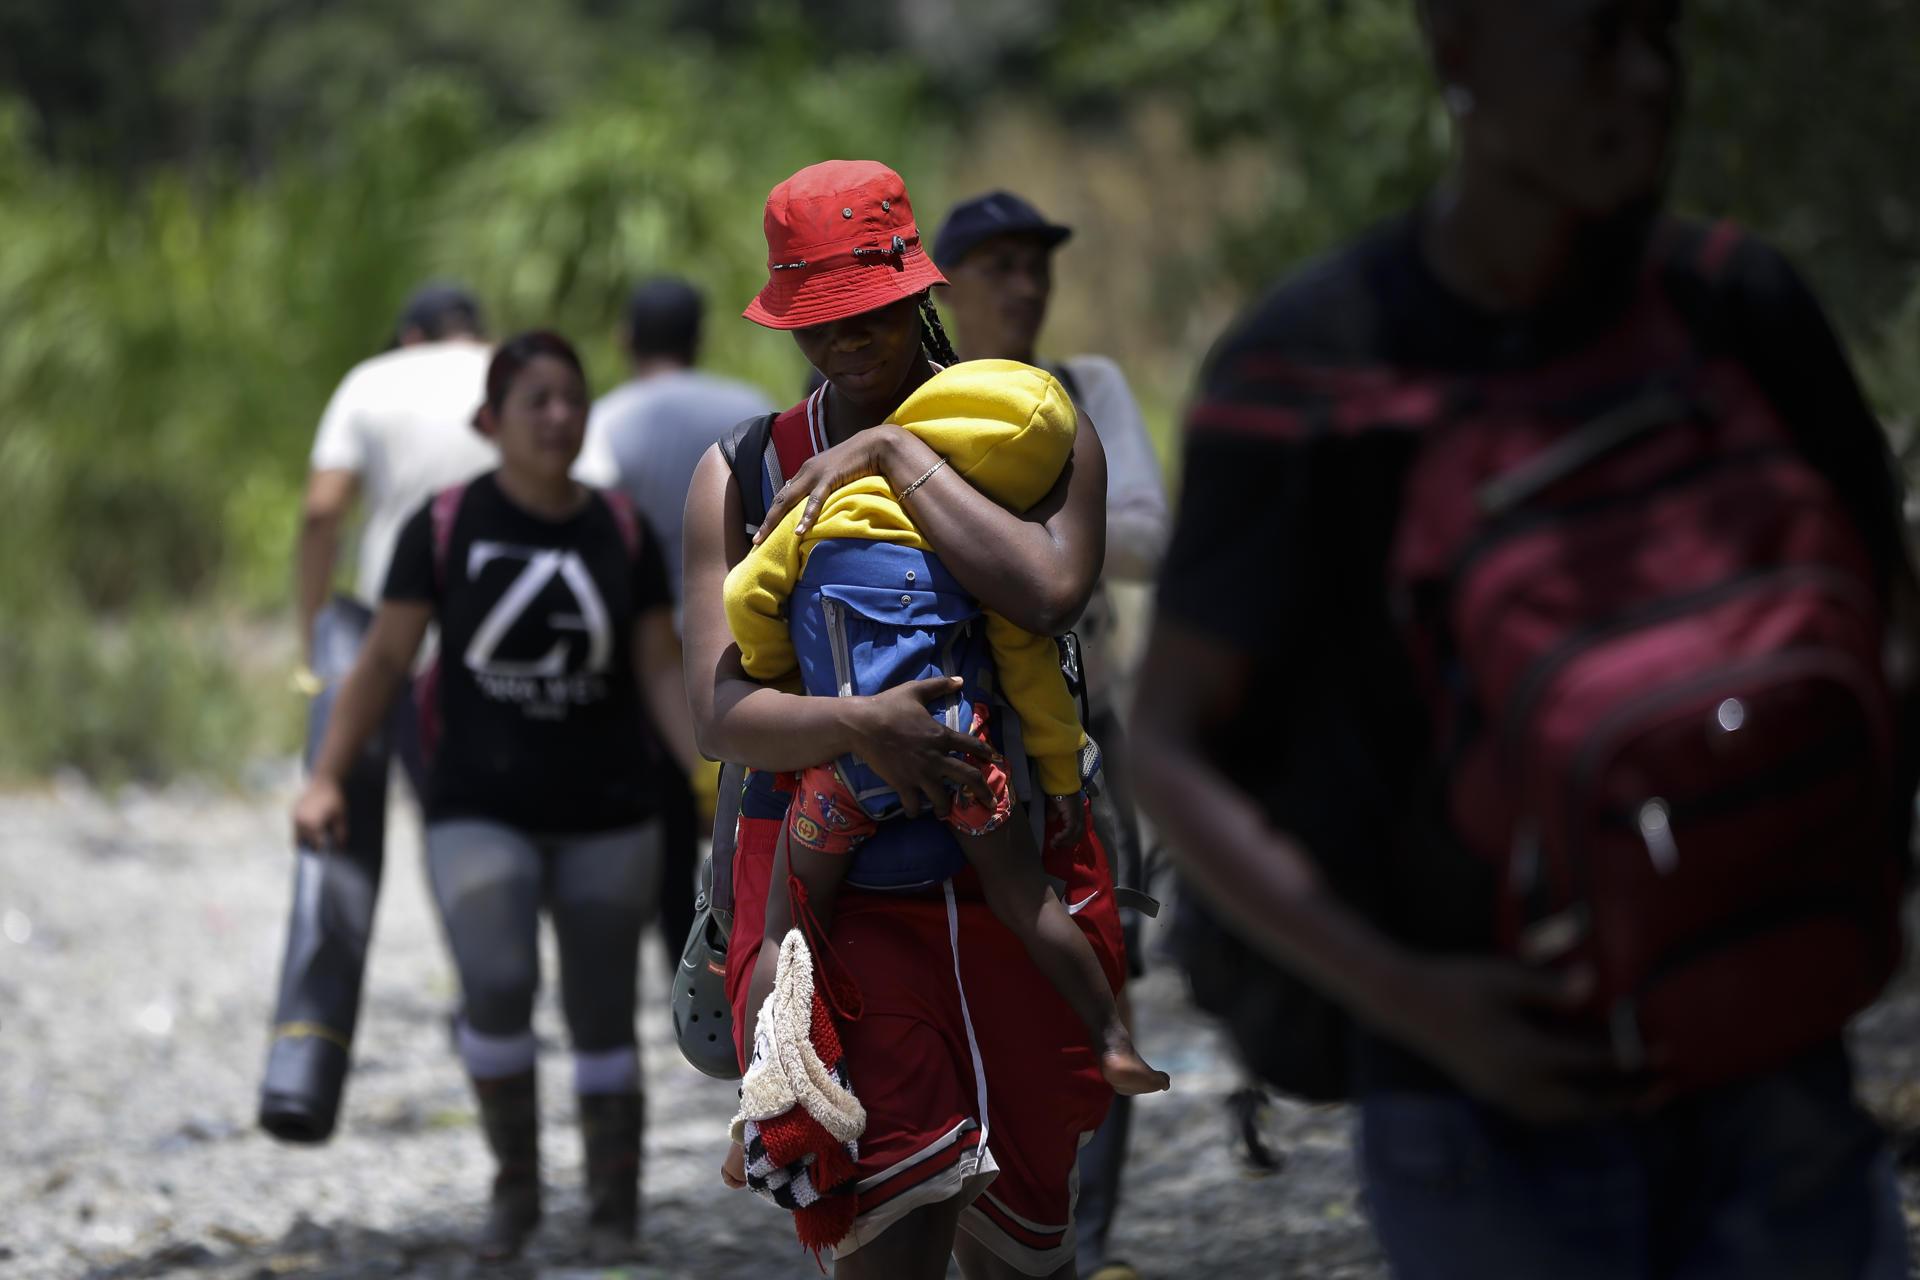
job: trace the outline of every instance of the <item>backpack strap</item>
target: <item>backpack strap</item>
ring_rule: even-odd
[[[1078,380],[1067,361],[1064,359],[1041,366],[1060,382],[1070,398],[1078,408],[1081,401],[1081,390]]]
[[[819,392],[782,413],[765,415],[742,423],[720,441],[723,457],[727,460],[742,501],[743,520],[750,535],[763,523],[773,495],[808,458],[824,447],[824,432],[819,419],[823,396]]]
[[[468,487],[466,482],[438,491],[431,500],[430,514],[435,585],[437,589],[443,589],[447,576],[447,564],[454,525]]]
[[[807,460],[827,447],[824,420],[825,393],[824,388],[774,419],[770,431],[773,448],[776,455],[778,480],[776,488],[794,475]]]
[[[766,506],[762,482],[762,458],[767,448],[772,425],[778,415],[770,413],[744,422],[720,442],[721,451],[729,466],[742,502],[744,521],[750,531],[757,529],[764,519]]]
[[[630,560],[638,554],[640,547],[640,531],[639,522],[630,501],[622,491],[614,489],[602,489],[597,492],[607,506],[618,528],[625,551]]]
[[[722,454],[729,466],[742,504],[743,519],[749,536],[764,522],[771,496],[785,481],[788,460],[795,471],[813,452],[812,427],[817,411],[813,404],[821,392],[780,414],[771,413],[742,422],[719,441]],[[731,918],[734,906],[733,866],[742,821],[741,802],[750,772],[737,764],[723,763],[717,794],[715,820],[709,857],[712,877],[711,910]]]

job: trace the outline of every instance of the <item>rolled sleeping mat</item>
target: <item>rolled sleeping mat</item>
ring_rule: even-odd
[[[297,850],[291,906],[271,1043],[260,1093],[258,1123],[273,1136],[288,1142],[317,1143],[327,1140],[335,1129],[357,1019],[366,954],[382,873],[387,786],[391,748],[385,728],[370,740],[344,784],[349,834],[343,848],[325,850],[303,847]],[[325,685],[310,709],[306,758],[310,765],[321,744],[333,703],[372,620],[369,610],[356,602],[338,597],[315,618],[315,668]]]

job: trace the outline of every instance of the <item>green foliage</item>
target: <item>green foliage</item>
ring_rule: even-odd
[[[239,634],[222,635],[205,617],[187,617],[171,611],[144,610],[120,622],[64,610],[25,618],[0,632],[0,779],[21,779],[73,766],[102,781],[158,781],[183,774],[206,774],[234,780],[238,767],[264,742],[291,742],[300,710],[298,700],[286,691],[284,670],[232,658],[251,647]]]
[[[620,377],[611,341],[623,292],[637,274],[674,268],[706,284],[722,317],[751,296],[762,275],[758,212],[767,189],[799,163],[881,140],[878,129],[855,141],[842,124],[881,102],[893,153],[938,154],[915,120],[912,82],[894,73],[846,69],[783,94],[710,99],[718,68],[684,63],[641,80],[623,97],[488,148],[476,91],[458,79],[432,75],[407,82],[355,129],[352,169],[291,161],[260,182],[190,185],[184,175],[160,174],[130,195],[109,184],[44,167],[15,144],[3,172],[15,194],[0,211],[0,324],[12,337],[0,354],[0,503],[13,549],[0,573],[0,600],[49,599],[97,611],[219,594],[261,607],[282,599],[306,448],[322,405],[342,371],[380,346],[402,294],[421,277],[470,279],[488,300],[499,330],[547,323],[588,339],[602,386]],[[802,369],[791,343],[742,325],[714,324],[714,363],[797,387]]]
[[[279,721],[234,716],[217,655],[197,654],[150,621],[124,628],[112,618],[155,618],[171,607],[273,609],[285,603],[307,450],[326,398],[348,367],[382,347],[401,297],[423,277],[470,280],[487,301],[496,332],[549,324],[584,339],[601,389],[623,376],[612,342],[625,288],[646,272],[676,270],[705,285],[714,304],[710,364],[786,389],[800,386],[804,367],[790,340],[724,319],[747,301],[764,276],[759,214],[767,190],[798,165],[837,154],[887,154],[908,170],[939,157],[941,136],[920,117],[912,75],[853,63],[782,84],[692,56],[619,80],[620,90],[551,122],[502,135],[476,81],[445,71],[407,77],[328,150],[291,157],[253,181],[163,168],[135,186],[38,158],[18,108],[0,112],[0,424],[0,616],[11,618],[0,668],[0,723],[41,722],[0,767],[29,768],[63,760],[139,773],[254,749]],[[740,88],[717,98],[712,85],[731,76]]]
[[[1848,330],[1864,338],[1920,283],[1920,166],[1913,163],[1912,121],[1920,117],[1920,78],[1912,73],[1920,51],[1920,5],[1908,0],[1859,0],[1843,5],[1761,5],[1752,0],[1689,0],[1686,23],[1691,59],[1690,116],[1679,167],[1679,196],[1686,206],[1716,216],[1729,215],[1762,229],[1807,272]]]
[[[1007,184],[1079,228],[1062,261],[1050,348],[1108,350],[1125,363],[1156,427],[1167,428],[1205,347],[1231,314],[1279,274],[1415,200],[1445,165],[1448,135],[1408,0],[655,0],[638,6],[603,0],[454,0],[397,8],[380,0],[203,0],[190,4],[79,0],[69,5],[0,4],[0,599],[0,771],[38,770],[60,760],[132,775],[208,766],[265,745],[291,747],[289,708],[248,656],[255,646],[205,618],[283,616],[306,452],[324,401],[348,367],[382,347],[399,301],[419,279],[459,277],[480,290],[496,332],[549,324],[581,340],[599,388],[621,376],[612,337],[625,288],[657,270],[692,276],[710,296],[709,362],[780,392],[798,389],[804,370],[790,340],[729,319],[763,279],[759,210],[767,189],[799,166],[832,156],[873,156],[903,170],[929,232],[946,198]],[[1920,3],[1892,0],[1794,8],[1752,0],[1689,0],[1685,32],[1694,78],[1675,191],[1684,209],[1745,220],[1799,260],[1855,345],[1864,379],[1900,443],[1920,454],[1920,167],[1908,162],[1907,121],[1920,116]]]
[[[1147,0],[1070,0],[1049,51],[1049,83],[1062,106],[1089,114],[1150,89],[1180,95],[1202,146],[1253,136],[1265,142],[1279,168],[1270,207],[1237,226],[1219,268],[1264,280],[1414,200],[1439,172],[1447,151],[1447,128],[1418,34],[1414,0],[1191,0],[1174,6]],[[1848,333],[1867,341],[1920,282],[1920,167],[1911,163],[1910,122],[1920,116],[1920,78],[1911,73],[1920,49],[1920,5],[1910,0],[1867,0],[1845,5],[1777,5],[1758,0],[1687,0],[1680,29],[1690,88],[1674,189],[1678,207],[1701,216],[1734,216],[1780,245],[1805,270]]]

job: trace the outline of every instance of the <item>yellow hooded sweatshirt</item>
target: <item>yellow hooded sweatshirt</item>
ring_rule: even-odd
[[[924,441],[981,492],[1011,510],[1023,512],[1052,490],[1071,453],[1077,426],[1076,410],[1062,386],[1047,372],[1012,360],[982,360],[959,363],[936,374],[906,399],[890,420]],[[834,491],[803,539],[794,533],[804,507],[789,510],[778,527],[731,571],[725,584],[725,610],[747,674],[763,682],[786,681],[799,669],[785,617],[786,604],[816,543],[840,539],[884,541],[933,552],[882,478],[868,476]],[[1086,741],[1052,638],[1026,632],[992,611],[985,611],[985,633],[1002,693],[1020,717],[1025,748],[1037,764],[1042,790],[1051,795],[1072,795],[1081,789],[1078,756]]]

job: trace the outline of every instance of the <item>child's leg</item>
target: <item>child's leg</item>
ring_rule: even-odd
[[[1014,932],[1042,972],[1066,1000],[1092,1036],[1103,1075],[1118,1093],[1136,1094],[1169,1088],[1168,1076],[1150,1067],[1134,1048],[1105,975],[1091,946],[1043,874],[1040,853],[1024,823],[1015,819],[980,834],[955,833],[981,880],[986,898],[996,917]]]
[[[749,984],[742,1041],[752,1053],[759,1011],[774,987],[781,944],[797,921],[788,875],[801,883],[810,909],[821,930],[830,929],[838,890],[848,868],[852,851],[878,827],[846,792],[835,771],[825,766],[805,771],[776,847],[767,896],[762,943]],[[723,1165],[722,1180],[730,1187],[744,1186],[744,1153],[736,1142]]]
[[[838,890],[855,850],[875,832],[879,823],[866,814],[832,766],[818,766],[803,773],[775,851],[763,929],[763,942],[749,986],[743,1042],[751,1051],[759,1009],[773,989],[781,943],[796,923],[795,903],[789,889],[789,875],[799,882],[821,931],[830,929]]]

